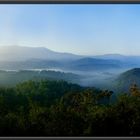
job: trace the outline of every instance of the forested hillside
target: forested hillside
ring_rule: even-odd
[[[117,97],[116,101],[113,103],[109,102],[114,92],[106,90],[104,91],[94,88],[82,87],[78,85],[65,82],[66,81],[54,81],[44,80],[42,81],[30,81],[19,84],[11,88],[1,87],[0,90],[0,136],[140,136],[140,96],[140,92],[136,84],[131,90],[131,94],[122,95]]]
[[[66,73],[57,71],[49,70],[26,70],[12,71],[0,70],[0,86],[4,86],[9,87],[15,86],[16,84],[30,80],[35,80],[37,81],[45,79],[54,80],[64,80],[70,82],[76,83],[80,81],[80,76],[76,74],[70,73]]]
[[[115,90],[122,92],[129,92],[129,87],[133,84],[138,84],[136,85],[140,86],[140,68],[133,68],[135,69],[131,69],[122,73],[119,75],[118,76],[114,81],[115,82],[111,85],[113,86]]]

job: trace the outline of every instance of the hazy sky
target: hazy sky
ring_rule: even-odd
[[[4,5],[0,4],[0,46],[11,45],[16,45],[36,47],[46,47],[53,50],[61,52],[69,52],[77,54],[89,54],[96,55],[101,54],[116,53],[125,54],[140,55],[140,5],[101,5],[97,4],[93,5],[47,5]]]

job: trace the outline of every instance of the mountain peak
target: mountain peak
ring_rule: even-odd
[[[6,46],[0,47],[0,61],[23,61],[31,59],[36,59],[53,60],[65,60],[72,59],[81,58],[81,56],[68,53],[62,53],[53,51],[45,47],[31,47],[23,46],[14,45],[10,46]]]

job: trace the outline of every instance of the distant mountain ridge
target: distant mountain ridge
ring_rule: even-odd
[[[33,47],[13,46],[7,46],[3,47],[0,47],[0,69],[36,69],[40,68],[42,69],[51,68],[55,68],[69,71],[92,71],[90,72],[99,71],[110,70],[115,69],[113,70],[124,69],[130,69],[136,67],[140,67],[140,56],[126,56],[118,54],[110,54],[95,56],[90,56],[78,55],[70,53],[62,53],[50,50],[44,47]]]
[[[118,60],[129,59],[140,59],[140,56],[130,56],[118,54],[112,54],[96,55],[92,56],[90,55],[88,56],[84,55],[80,55],[64,52],[59,52],[53,51],[45,47],[36,47],[18,46],[1,46],[0,49],[0,61],[8,61],[13,60],[14,62],[16,58],[17,61],[17,57],[20,61],[24,60],[23,61],[31,59],[46,59],[50,60],[67,59],[78,59],[85,58],[106,59]]]
[[[6,46],[4,47],[0,47],[0,61],[23,61],[31,59],[39,59],[56,60],[68,60],[81,58],[83,57],[79,55],[75,55],[70,53],[61,53],[50,50],[44,47],[32,47],[10,46]]]
[[[127,57],[127,56],[119,54],[103,54],[105,55],[100,55],[92,56],[96,58],[106,59],[110,59],[121,60]]]
[[[119,68],[121,63],[117,60],[107,60],[99,58],[95,58],[79,55],[77,55],[69,53],[61,53],[50,50],[44,47],[33,47],[9,46],[6,47],[0,47],[0,69],[24,69],[43,68],[56,68],[66,70],[76,70],[81,71],[86,70],[88,71],[112,68]]]
[[[118,60],[109,60],[105,59],[95,58],[85,57],[87,58],[82,58],[71,62],[70,66],[69,67],[69,68],[79,70],[87,70],[85,71],[99,70],[104,71],[102,70],[110,69],[121,68],[121,62]]]

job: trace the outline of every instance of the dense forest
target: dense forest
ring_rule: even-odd
[[[57,81],[43,80],[41,81],[29,81],[18,84],[13,87],[1,87],[0,90],[0,136],[140,136],[140,93],[139,89],[137,85],[133,85],[130,89],[130,93],[126,94],[121,94],[117,96],[114,102],[110,101],[112,100],[113,92],[106,90],[100,90],[92,87],[82,87],[76,84],[68,83],[64,81]]]

